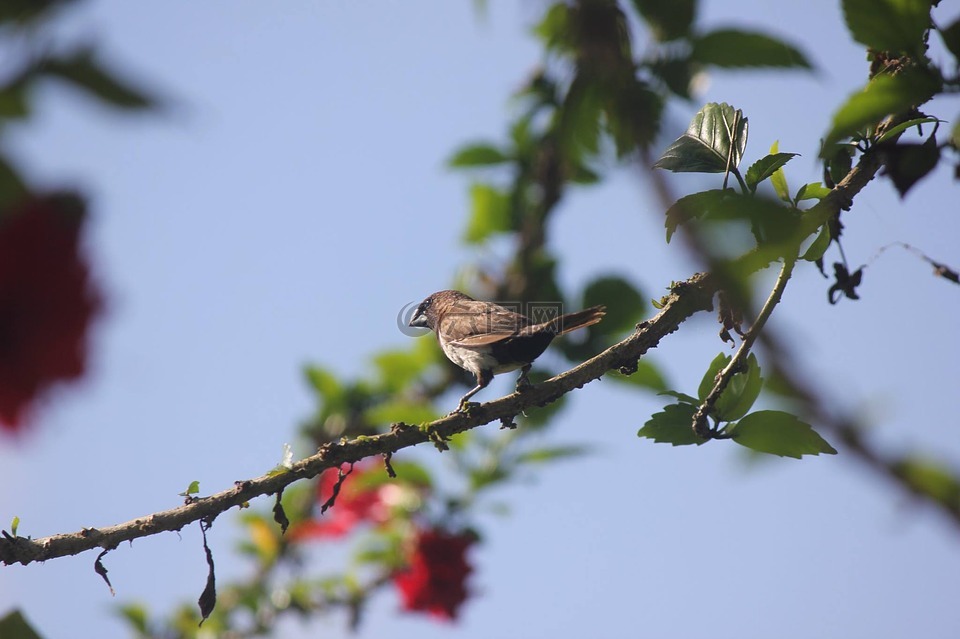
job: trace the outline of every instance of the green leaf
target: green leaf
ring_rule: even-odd
[[[894,466],[894,471],[912,487],[918,491],[952,507],[960,506],[960,481],[952,470],[938,461],[913,456],[898,461]]]
[[[327,402],[334,402],[338,400],[343,396],[344,388],[335,375],[327,369],[315,365],[311,365],[305,368],[305,374],[310,384],[317,393]]]
[[[19,527],[20,519],[18,516],[14,516],[11,522],[10,530],[12,537],[17,537],[18,527]]]
[[[693,63],[687,55],[673,58],[663,57],[645,63],[651,72],[665,84],[669,90],[677,95],[686,99],[691,99],[691,86],[695,74],[699,69],[700,65]]]
[[[698,389],[698,397],[700,402],[706,399],[716,383],[716,377],[729,363],[732,359],[730,355],[719,353],[711,362],[703,376]]]
[[[464,146],[456,152],[448,161],[448,165],[455,168],[485,166],[490,166],[504,163],[510,161],[511,157],[499,149],[491,145],[480,143]]]
[[[465,242],[476,244],[483,241],[493,233],[511,231],[511,210],[509,194],[500,191],[489,185],[477,183],[472,185],[470,190],[471,208],[471,215],[464,237]]]
[[[375,405],[364,412],[364,416],[371,423],[384,425],[399,422],[410,424],[417,424],[431,422],[439,418],[440,414],[430,405],[426,403],[397,398]]]
[[[70,0],[3,0],[0,4],[0,23],[5,22],[17,22],[23,24],[40,17],[44,17],[49,10],[58,6],[68,4]]]
[[[10,83],[0,89],[0,119],[7,119],[11,120],[25,118],[30,114],[30,105],[28,99],[28,87],[30,78],[26,77]]]
[[[597,86],[578,76],[571,85],[564,100],[563,106],[559,111],[560,119],[558,125],[559,134],[563,147],[575,158],[579,158],[583,155],[595,155],[599,152],[600,141],[603,97]]]
[[[665,391],[668,385],[659,367],[644,359],[637,362],[637,371],[628,375],[613,371],[606,374],[605,378],[610,379],[619,383],[641,388],[658,391]]]
[[[618,158],[622,159],[634,152],[639,148],[645,151],[653,142],[659,133],[664,105],[664,97],[644,80],[632,80],[608,95],[608,100],[605,106],[605,117],[603,121],[610,136],[613,140]]]
[[[820,182],[816,182],[803,185],[798,191],[794,201],[796,202],[815,199],[820,200],[827,196],[833,190],[826,187]]]
[[[834,454],[838,452],[810,426],[793,415],[782,411],[764,410],[748,415],[735,424],[730,430],[736,443],[756,451],[780,456],[799,459],[804,455]]]
[[[877,143],[882,143],[893,138],[895,136],[900,134],[910,128],[914,127],[918,127],[924,124],[932,123],[938,125],[944,121],[938,119],[933,117],[923,117],[912,119],[885,130],[883,134],[877,139]]]
[[[570,8],[565,2],[558,2],[551,6],[545,14],[543,19],[533,29],[533,33],[543,41],[546,49],[563,50],[571,48],[573,40],[571,29]]]
[[[900,51],[912,54],[919,53],[923,44],[924,31],[931,26],[930,14],[931,0],[843,0],[842,4],[846,24],[855,40],[878,51]]]
[[[693,417],[696,411],[696,407],[689,404],[672,404],[664,407],[662,412],[655,413],[651,417],[638,432],[639,437],[652,439],[658,443],[669,443],[674,446],[689,445],[693,444],[700,445],[708,441],[698,437],[692,430]]]
[[[600,175],[585,165],[575,165],[570,171],[568,178],[571,182],[581,185],[590,185],[597,184],[601,179]]]
[[[700,218],[722,206],[724,200],[733,194],[730,190],[715,189],[691,194],[680,198],[677,202],[670,206],[666,212],[665,226],[666,230],[666,240],[668,244],[676,230],[681,224],[691,220]]]
[[[696,115],[685,133],[667,148],[653,167],[678,172],[720,173],[738,168],[744,152],[748,135],[748,119],[744,117],[742,111],[727,104],[708,103]]]
[[[524,452],[517,456],[516,461],[519,463],[542,463],[582,456],[591,451],[591,447],[583,445],[559,445],[561,446],[544,447]]]
[[[931,135],[926,142],[920,144],[912,143],[900,143],[885,150],[887,174],[902,198],[920,180],[936,168],[940,159],[940,150],[935,136]]]
[[[141,604],[128,604],[119,607],[118,611],[121,617],[125,619],[136,632],[142,637],[149,636],[148,621],[148,615],[146,607]]]
[[[407,387],[432,365],[433,361],[432,349],[419,347],[425,341],[420,341],[415,348],[403,350],[390,350],[384,351],[374,356],[373,361],[378,373],[379,385],[388,392],[396,392]]]
[[[679,399],[683,403],[687,403],[696,406],[700,403],[698,399],[684,393],[672,390],[665,390],[658,393],[658,395],[669,396]]]
[[[646,301],[644,296],[625,278],[617,276],[603,276],[595,279],[588,284],[584,291],[582,301],[583,308],[599,305],[606,305],[606,314],[601,322],[590,329],[598,334],[612,334],[634,329],[636,323],[640,321],[643,313],[646,309]]]
[[[420,464],[408,461],[392,461],[391,465],[398,477],[392,479],[386,472],[364,472],[355,478],[355,487],[362,492],[374,489],[387,484],[401,483],[406,485],[427,488],[432,487],[434,482],[428,470]]]
[[[896,75],[885,74],[874,77],[863,89],[849,97],[834,115],[832,126],[826,137],[825,145],[829,145],[841,139],[855,134],[866,126],[875,124],[887,116],[902,113],[925,102],[943,88],[943,81],[932,73],[918,69],[908,69]]]
[[[655,39],[662,42],[677,39],[688,35],[696,14],[697,0],[633,0],[633,4],[637,11],[647,23]]]
[[[750,32],[731,29],[718,29],[694,38],[691,58],[703,64],[727,68],[759,67],[794,68],[812,68],[811,64],[799,49],[778,39],[759,32]]]
[[[741,418],[749,412],[758,397],[762,387],[762,382],[760,366],[755,355],[750,353],[745,364],[745,369],[734,374],[714,406],[714,412],[717,419],[726,422],[731,422]]]
[[[814,241],[810,245],[800,258],[804,260],[814,262],[822,258],[828,247],[832,239],[829,227],[829,223],[825,223],[821,228],[819,233]]]
[[[178,494],[181,496],[188,497],[199,493],[199,481],[195,480],[189,484],[187,489],[183,492]]]
[[[960,60],[960,18],[959,18],[946,27],[939,29],[940,34],[946,48],[956,57]]]
[[[155,105],[155,99],[148,95],[144,91],[121,79],[101,66],[94,57],[92,51],[80,51],[69,57],[57,57],[44,60],[41,67],[44,74],[61,78],[111,106],[128,109],[144,109]]]
[[[0,619],[0,636],[4,639],[41,639],[41,636],[37,633],[26,619],[20,610],[15,609]]]
[[[781,166],[775,169],[771,175],[770,179],[776,193],[780,199],[786,202],[791,202],[790,193],[785,174]],[[770,151],[770,155],[779,155],[778,148],[778,140],[772,144]]]
[[[24,181],[11,164],[4,158],[0,155],[0,208],[5,208],[24,198],[28,195],[28,190]]]
[[[795,153],[771,153],[753,163],[748,169],[745,176],[745,180],[751,191],[755,191],[757,186],[763,181],[773,176],[777,171],[794,157],[800,156]]]

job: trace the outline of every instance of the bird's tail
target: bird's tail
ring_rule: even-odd
[[[552,320],[548,323],[557,335],[562,335],[575,330],[593,325],[601,321],[605,314],[605,306],[596,306],[576,312],[562,315]]]

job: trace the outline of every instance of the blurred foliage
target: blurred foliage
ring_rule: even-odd
[[[893,184],[904,196],[938,165],[956,160],[960,127],[920,111],[932,97],[960,90],[956,72],[960,46],[960,21],[934,26],[929,0],[841,0],[849,34],[866,47],[871,65],[865,81],[836,110],[821,147],[824,179],[790,190],[785,169],[796,153],[780,151],[777,143],[741,172],[748,145],[749,117],[731,104],[709,103],[700,108],[685,133],[652,162],[651,148],[664,127],[664,114],[671,101],[693,102],[699,78],[713,69],[810,71],[814,65],[800,47],[769,34],[734,28],[712,29],[699,23],[697,0],[570,0],[550,3],[530,30],[543,49],[543,62],[514,96],[518,108],[500,140],[475,140],[451,153],[449,167],[471,173],[463,243],[482,251],[495,241],[512,249],[508,257],[494,267],[477,267],[457,286],[479,298],[524,303],[550,301],[569,308],[605,304],[607,318],[580,335],[560,340],[529,376],[534,385],[554,375],[561,365],[581,362],[629,335],[649,311],[642,291],[628,272],[610,270],[574,287],[562,286],[556,275],[563,258],[550,245],[551,219],[569,190],[598,184],[616,163],[639,163],[669,171],[723,174],[712,188],[680,197],[665,212],[666,241],[680,233],[696,242],[710,268],[722,276],[737,318],[749,310],[754,271],[773,262],[802,258],[822,267],[825,254],[842,240],[839,216],[826,217],[820,205],[863,157],[880,157]],[[239,519],[244,535],[239,550],[251,563],[250,577],[221,585],[216,608],[201,628],[195,604],[185,604],[166,619],[152,615],[147,604],[124,604],[117,611],[135,637],[268,636],[282,614],[304,616],[345,609],[353,626],[361,622],[366,602],[410,562],[410,545],[420,529],[447,529],[472,539],[492,491],[540,466],[585,455],[590,446],[551,441],[551,428],[561,419],[566,400],[530,410],[497,432],[471,431],[454,437],[440,463],[412,452],[408,458],[347,467],[286,489],[279,502],[291,528],[283,535],[270,509],[247,509]],[[799,416],[804,396],[775,370],[764,379],[758,358],[751,353],[739,369],[725,372],[732,358],[722,352],[709,364],[694,396],[674,390],[650,357],[610,375],[626,393],[655,393],[674,398],[639,429],[639,436],[675,446],[707,443],[691,429],[695,415],[722,375],[726,386],[708,412],[713,434],[759,452],[792,457],[838,452]],[[445,359],[432,337],[373,355],[367,374],[350,380],[321,364],[305,366],[304,374],[317,406],[301,428],[302,450],[311,451],[329,442],[371,436],[402,424],[420,426],[445,413],[459,387],[474,385],[471,377]],[[33,114],[37,83],[48,81],[71,86],[114,108],[141,110],[159,104],[147,91],[116,75],[93,50],[78,48],[55,54],[27,44],[17,68],[0,78],[0,207],[19,198],[32,188],[3,148],[3,132]],[[911,456],[890,468],[915,493],[960,510],[960,480],[948,466]],[[40,34],[56,9],[72,2],[9,0],[0,7],[0,38]],[[841,253],[832,290],[854,297],[858,276]],[[928,55],[929,33],[936,31],[953,60],[941,68]],[[790,411],[765,409],[751,412],[764,386]],[[900,142],[901,137],[932,123],[934,129],[920,143]],[[345,551],[316,557],[314,542],[335,543]],[[332,556],[346,562],[321,577],[317,566]],[[23,630],[1,625],[3,637],[31,637]],[[745,255],[758,255],[749,268],[734,268]],[[338,522],[344,536],[333,542],[330,522]],[[729,337],[740,321],[725,321],[723,333]],[[18,613],[10,613],[0,624],[22,623]]]

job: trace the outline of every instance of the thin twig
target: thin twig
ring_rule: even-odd
[[[490,422],[511,418],[527,409],[552,403],[571,391],[599,378],[609,371],[633,364],[664,337],[673,332],[691,315],[711,308],[715,287],[713,278],[699,274],[674,287],[660,312],[624,340],[570,370],[519,393],[515,393],[471,409],[469,413],[455,413],[421,426],[395,425],[386,433],[322,446],[317,454],[294,463],[288,471],[237,482],[234,487],[205,498],[199,498],[179,507],[138,518],[128,522],[103,528],[85,528],[80,531],[35,539],[10,535],[5,532],[0,540],[0,561],[4,564],[29,563],[78,554],[95,548],[115,549],[120,543],[169,531],[178,531],[192,522],[211,519],[258,496],[277,493],[296,481],[315,477],[325,470],[375,455],[390,453],[432,440],[431,434],[445,438]]]
[[[739,348],[728,364],[718,373],[714,387],[698,408],[693,419],[693,430],[700,437],[706,439],[713,438],[717,439],[725,437],[709,429],[708,418],[720,396],[736,373],[741,370],[749,354],[754,343],[763,329],[773,310],[781,299],[796,262],[796,257],[785,259],[774,287],[760,311],[757,317],[744,337]]]

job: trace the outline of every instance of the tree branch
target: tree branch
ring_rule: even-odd
[[[734,375],[740,371],[754,343],[762,331],[774,308],[779,303],[796,263],[796,257],[785,259],[774,287],[755,320],[743,339],[741,345],[726,367],[718,373],[715,384],[706,398],[702,401],[693,417],[693,430],[702,439],[719,438],[716,433],[711,433],[708,427],[708,416],[722,393]]]
[[[325,470],[375,455],[391,454],[405,448],[437,439],[442,440],[456,434],[496,420],[510,420],[528,408],[550,404],[571,391],[599,378],[608,371],[636,369],[636,361],[695,312],[711,309],[714,291],[713,278],[699,274],[674,287],[660,312],[652,319],[639,325],[629,337],[568,371],[526,390],[481,405],[465,413],[455,413],[429,423],[418,426],[395,423],[388,433],[323,445],[316,454],[297,462],[286,472],[236,482],[234,487],[204,498],[192,499],[183,506],[141,517],[128,522],[104,528],[85,528],[79,531],[36,539],[12,536],[4,530],[0,544],[0,562],[25,564],[78,554],[96,548],[113,549],[123,542],[170,531],[177,531],[198,519],[210,523],[224,512],[259,496],[276,493],[296,481],[315,477]]]

